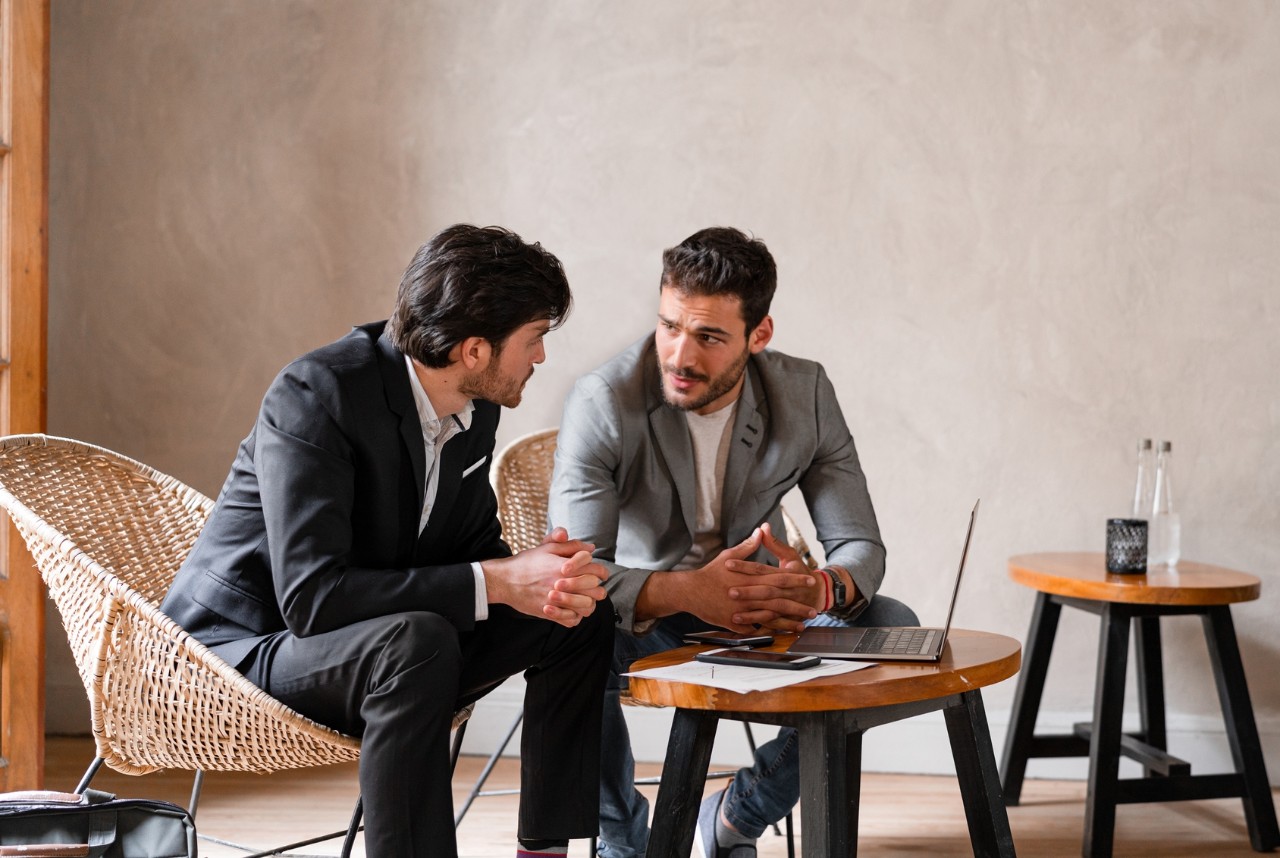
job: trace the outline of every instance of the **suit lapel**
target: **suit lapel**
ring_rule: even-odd
[[[658,373],[652,338],[642,359],[649,368],[646,372],[646,398],[649,408],[649,421],[657,453],[677,490],[677,495],[687,532],[691,535],[695,532],[696,518],[695,473],[691,438],[683,412],[666,404],[661,392],[661,380]]]
[[[768,409],[753,360],[749,360],[744,385],[739,401],[730,443],[721,500],[722,535],[726,546],[737,544],[748,535],[730,532],[731,525],[738,518],[733,513],[737,507],[747,478],[755,466],[763,444],[768,415]]]
[[[404,355],[395,348],[384,334],[378,338],[379,367],[382,374],[389,410],[397,416],[399,421],[399,432],[412,468],[417,502],[416,510],[412,512],[411,532],[416,540],[417,534],[417,525],[425,499],[425,453],[421,422],[414,402]],[[403,513],[407,522],[410,510]]]

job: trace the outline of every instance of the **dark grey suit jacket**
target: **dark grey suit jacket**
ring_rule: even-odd
[[[577,382],[565,404],[557,441],[556,462],[549,507],[549,526],[565,526],[572,536],[596,544],[596,556],[611,572],[606,585],[623,629],[633,630],[635,601],[647,577],[657,570],[670,570],[684,558],[692,544],[696,518],[694,457],[684,413],[664,404],[652,334]],[[722,494],[723,544],[736,545],[767,520],[780,538],[786,534],[779,503],[791,488],[800,487],[828,561],[849,569],[861,594],[870,600],[883,580],[885,552],[857,452],[832,386],[820,364],[767,350],[751,357],[736,416]],[[761,550],[756,559],[766,561],[772,558]]]
[[[385,323],[373,323],[285,366],[266,392],[255,427],[241,445],[211,517],[163,603],[163,611],[234,666],[266,635],[287,630],[300,637],[326,633],[364,619],[412,610],[437,612],[463,631],[474,626],[474,581],[469,562],[511,554],[501,537],[495,499],[488,478],[500,408],[477,399],[469,430],[454,436],[443,448],[438,494],[421,539],[417,531],[423,504],[425,458],[423,438],[403,356],[382,334]]]

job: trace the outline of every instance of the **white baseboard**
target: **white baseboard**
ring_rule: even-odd
[[[870,772],[927,774],[954,774],[954,767],[942,713],[936,712],[869,730],[863,741],[863,770]],[[1168,733],[1170,753],[1191,763],[1193,773],[1227,772],[1234,769],[1222,722],[1212,718],[1169,716]],[[478,702],[464,741],[463,754],[491,755],[522,706],[523,685],[509,682]],[[638,761],[661,762],[665,756],[673,710],[629,707],[624,710],[631,730],[634,753]],[[743,731],[728,722],[718,731],[713,754],[714,768],[742,765],[751,758]],[[1083,779],[1088,775],[1086,758],[1030,760],[1027,769],[1028,778]],[[1261,723],[1259,729],[1271,785],[1280,787],[1280,725]],[[1068,733],[1075,722],[1091,720],[1091,713],[1041,712],[1036,729],[1042,733]],[[987,713],[998,764],[1008,724],[1008,713]],[[778,730],[764,725],[752,725],[758,744],[772,738]],[[1135,762],[1121,760],[1121,777],[1136,777],[1142,772]],[[504,755],[518,756],[518,733]]]

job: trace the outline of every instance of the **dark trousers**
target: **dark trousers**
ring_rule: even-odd
[[[605,601],[573,630],[492,604],[489,619],[462,633],[437,614],[409,612],[359,622],[329,633],[299,639],[286,631],[267,638],[237,668],[252,682],[302,714],[342,732],[363,737],[358,775],[364,803],[366,853],[376,857],[456,855],[449,757],[450,726],[454,711],[486,694],[510,676],[523,671],[526,679],[518,837],[541,839],[569,839],[593,837],[597,829],[601,708],[613,647],[613,608]]]

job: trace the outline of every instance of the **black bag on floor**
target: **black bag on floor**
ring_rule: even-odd
[[[186,810],[170,802],[142,799],[117,799],[111,794],[89,789],[83,794],[37,791],[0,793],[0,856],[26,856],[33,858],[85,856],[89,858],[197,858],[195,825]]]

